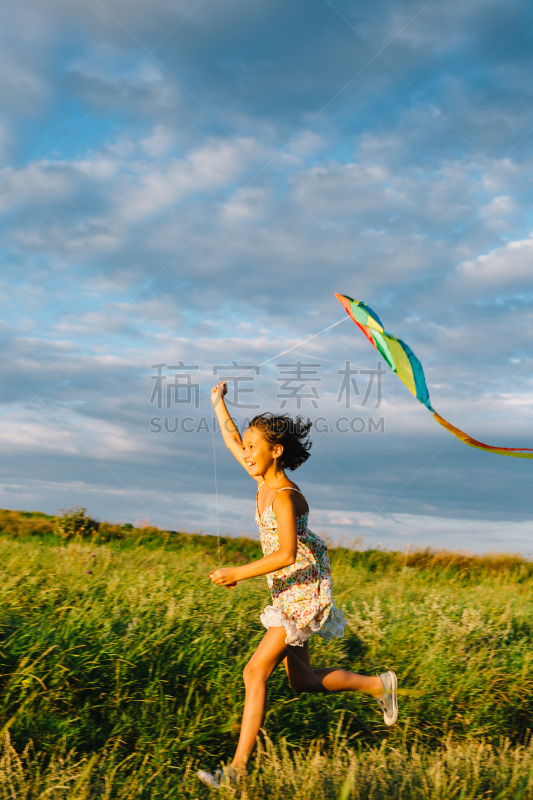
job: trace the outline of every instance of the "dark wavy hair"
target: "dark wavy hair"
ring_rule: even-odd
[[[293,419],[288,415],[276,414],[265,412],[254,417],[251,421],[249,427],[259,430],[271,446],[279,444],[283,446],[283,452],[280,458],[281,467],[293,471],[303,464],[310,456],[309,451],[312,445],[311,441],[307,438],[312,425],[311,420],[304,421],[300,415]]]

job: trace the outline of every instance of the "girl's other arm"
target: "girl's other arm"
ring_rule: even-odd
[[[276,496],[276,513],[278,520],[278,531],[279,549],[269,555],[249,564],[233,568],[227,568],[216,570],[210,576],[214,583],[226,586],[235,582],[258,576],[265,575],[291,565],[295,563],[297,548],[297,519],[292,494],[285,491]]]

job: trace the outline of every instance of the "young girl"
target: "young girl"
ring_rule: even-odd
[[[326,544],[307,528],[309,508],[297,485],[286,476],[285,470],[295,470],[309,458],[310,441],[306,438],[312,425],[299,417],[294,421],[287,415],[262,414],[254,418],[242,439],[226,408],[223,397],[228,389],[224,381],[212,388],[212,400],[226,445],[250,476],[257,480],[256,515],[264,557],[247,565],[215,570],[209,577],[217,586],[228,587],[248,578],[266,575],[273,603],[265,608],[260,620],[268,631],[244,670],[245,704],[238,746],[229,770],[212,773],[198,771],[198,778],[211,788],[220,788],[224,782],[236,780],[238,770],[244,767],[253,749],[266,713],[266,683],[273,670],[283,661],[291,687],[297,692],[327,692],[360,691],[374,696],[380,705],[386,725],[394,725],[398,715],[396,674],[390,671],[371,678],[333,667],[313,669],[310,663],[307,640],[314,634],[327,638],[343,636],[346,622],[342,611],[337,608],[332,598],[330,564]]]

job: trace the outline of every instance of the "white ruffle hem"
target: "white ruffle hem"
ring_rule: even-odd
[[[302,646],[314,633],[327,640],[334,638],[343,638],[347,621],[342,610],[333,602],[328,618],[321,627],[313,621],[302,629],[298,628],[295,623],[288,619],[283,611],[272,606],[266,606],[260,617],[261,622],[265,628],[276,627],[284,627],[287,633],[285,643],[292,646]]]

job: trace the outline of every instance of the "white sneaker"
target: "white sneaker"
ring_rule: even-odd
[[[236,771],[230,767],[224,770],[220,769],[215,771],[214,773],[210,773],[200,770],[197,773],[198,779],[211,789],[218,790],[226,786],[236,785],[238,777]]]
[[[382,683],[384,692],[380,698],[376,698],[378,703],[384,714],[384,721],[387,726],[392,726],[397,720],[398,715],[397,692],[397,676],[392,670],[379,675]]]

